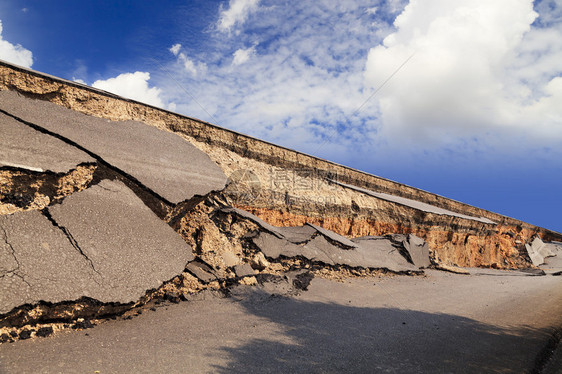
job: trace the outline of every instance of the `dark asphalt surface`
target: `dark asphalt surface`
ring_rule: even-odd
[[[65,332],[49,338],[33,339],[0,346],[0,367],[3,373],[95,373],[187,373],[333,373],[337,372],[440,373],[521,373],[533,369],[536,358],[547,342],[554,328],[562,326],[562,284],[559,277],[495,276],[469,276],[430,271],[428,277],[405,277],[356,279],[341,283],[315,278],[307,291],[296,297],[271,296],[270,290],[242,288],[234,291],[233,297],[225,299],[213,298],[160,306],[155,312],[147,311],[132,320],[111,321],[88,330]]]
[[[48,135],[39,132],[4,114],[0,113],[0,166],[8,166],[29,169],[36,171],[43,171],[48,170],[56,173],[67,172],[74,168],[81,163],[87,163],[95,161],[92,157],[76,148],[69,145],[60,140]]]
[[[117,302],[126,303],[138,300],[147,290],[158,287],[164,282],[181,273],[187,262],[194,259],[192,249],[171,227],[161,220],[122,182],[103,180],[99,184],[67,197],[62,203],[49,207],[51,220],[38,211],[18,212],[12,215],[0,216],[0,313],[7,313],[13,308],[27,303],[34,304],[40,301],[55,302],[79,299],[82,295],[106,302]]]
[[[219,167],[203,152],[176,134],[134,121],[112,121],[83,114],[49,102],[26,98],[13,91],[0,91],[0,108],[10,114],[65,138],[75,143],[131,176],[160,196],[172,203],[178,203],[191,198],[195,195],[204,195],[212,191],[224,188],[227,178]],[[19,147],[16,141],[13,147]]]

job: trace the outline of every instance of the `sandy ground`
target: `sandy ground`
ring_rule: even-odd
[[[307,291],[291,297],[270,294],[271,290],[253,287],[239,288],[228,298],[209,297],[203,300],[162,305],[155,311],[147,311],[132,320],[111,321],[88,330],[64,332],[52,337],[21,341],[0,346],[0,373],[154,373],[158,372],[181,373],[267,373],[271,372],[296,373],[376,372],[391,373],[484,373],[488,372],[521,373],[533,370],[536,358],[546,345],[554,329],[562,327],[562,278],[553,276],[534,276],[460,275],[430,270],[427,277],[355,278],[342,283],[315,278]]]

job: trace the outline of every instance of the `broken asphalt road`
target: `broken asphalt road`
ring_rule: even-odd
[[[77,299],[84,296],[107,302],[129,303],[137,300],[150,289],[159,287],[162,283],[182,272],[187,262],[193,260],[192,248],[165,223],[161,220],[129,189],[121,182],[104,180],[97,185],[68,197],[60,204],[45,209],[42,213],[38,211],[20,212],[12,215],[0,216],[0,257],[3,263],[0,267],[0,313],[5,313],[22,304],[33,304],[40,301],[55,302]]]
[[[1,109],[4,113],[26,123],[34,128],[60,137],[87,151],[92,155],[133,178],[168,202],[175,204],[189,199],[196,195],[205,195],[211,191],[224,189],[227,178],[219,167],[204,153],[176,134],[134,121],[117,122],[82,114],[48,102],[26,98],[13,91],[0,91]]]
[[[18,167],[28,169],[35,171],[43,171],[48,170],[55,173],[65,173],[75,168],[78,164],[95,162],[95,160],[87,154],[71,146],[56,138],[39,132],[4,114],[0,113],[0,166]]]
[[[307,291],[296,297],[279,297],[259,289],[248,292],[243,289],[227,300],[214,298],[171,305],[162,305],[154,312],[146,312],[131,320],[112,321],[89,330],[63,333],[51,338],[20,341],[0,346],[0,367],[6,374],[38,372],[95,372],[145,373],[162,372],[274,373],[377,372],[402,373],[488,373],[492,372],[521,373],[535,369],[554,328],[562,326],[562,291],[557,277],[496,276],[469,276],[430,271],[428,277],[408,277],[349,279],[343,283],[315,278]]]

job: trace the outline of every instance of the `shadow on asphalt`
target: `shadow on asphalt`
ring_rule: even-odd
[[[535,353],[545,340],[545,331],[529,328],[502,328],[482,323],[475,320],[454,315],[429,313],[391,308],[371,308],[331,303],[311,302],[271,295],[259,291],[238,300],[250,313],[278,324],[284,333],[284,338],[256,339],[237,348],[227,347],[218,348],[231,358],[226,366],[215,366],[215,371],[221,373],[338,372],[369,373],[378,372],[423,373],[458,372],[481,373],[487,372],[518,373],[533,371],[535,355],[526,351],[530,346]]]

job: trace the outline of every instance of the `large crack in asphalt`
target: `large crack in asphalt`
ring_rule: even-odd
[[[45,208],[40,211],[49,221],[53,226],[57,228],[64,233],[70,243],[87,261],[90,265],[94,272],[101,276],[101,275],[95,267],[93,262],[82,249],[78,243],[69,230],[65,227],[58,224],[49,211],[48,208]]]
[[[39,132],[56,138],[84,152],[96,160],[99,164],[104,166],[119,174],[127,179],[141,189],[170,207],[176,205],[171,202],[142,183],[136,178],[128,173],[117,167],[116,167],[108,162],[99,155],[93,152],[76,142],[68,138],[34,123],[25,120],[0,108],[0,113],[4,114]]]
[[[10,274],[17,277],[31,288],[31,284],[26,280],[24,276],[19,273],[18,270],[20,269],[21,265],[16,255],[16,253],[15,249],[11,243],[9,242],[7,233],[4,227],[0,226],[2,230],[3,234],[3,238],[6,245],[10,248],[11,254],[14,259],[16,263],[16,267],[13,269],[8,270],[5,274],[0,275],[0,278],[4,278]]]

